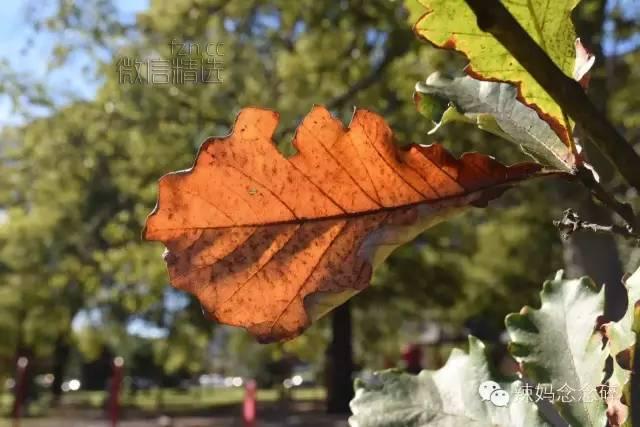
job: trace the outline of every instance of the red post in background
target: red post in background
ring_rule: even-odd
[[[29,361],[27,357],[22,356],[17,359],[16,364],[16,371],[14,389],[14,401],[12,411],[12,416],[14,420],[14,425],[18,425],[21,417],[25,399],[26,399],[28,383],[27,372]]]
[[[404,362],[406,371],[412,374],[418,374],[422,369],[422,351],[421,347],[417,344],[411,343],[404,349],[402,353],[402,357]]]
[[[245,426],[249,427],[255,425],[256,417],[256,405],[257,385],[255,380],[251,379],[247,381],[245,388],[245,395],[243,403],[243,417]]]
[[[116,427],[118,423],[120,407],[119,397],[122,384],[123,374],[124,358],[117,356],[113,361],[113,368],[110,389],[108,410],[112,427]]]

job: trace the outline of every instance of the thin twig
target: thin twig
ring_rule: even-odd
[[[563,73],[538,44],[528,34],[499,0],[465,0],[476,16],[479,28],[493,35],[533,77],[570,117],[582,126],[585,133],[604,154],[609,158],[629,184],[640,192],[640,157],[633,148],[607,119],[592,103],[578,82]]]
[[[606,225],[598,224],[582,220],[574,210],[570,209],[566,209],[563,214],[563,217],[559,220],[555,220],[553,223],[561,232],[563,239],[567,239],[575,232],[584,230],[599,233],[609,233],[619,235],[627,239],[631,239],[640,242],[640,234],[634,232],[630,227],[613,224]]]
[[[344,107],[347,103],[352,101],[357,94],[367,89],[381,80],[387,67],[392,64],[395,59],[405,54],[409,49],[409,44],[403,44],[398,45],[392,44],[385,52],[380,62],[372,69],[370,73],[349,86],[347,90],[331,99],[325,103],[325,107],[330,110],[336,109]],[[282,135],[292,132],[296,129],[298,121],[296,123],[280,131],[281,136]]]

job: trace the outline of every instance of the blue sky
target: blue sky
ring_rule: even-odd
[[[0,60],[7,60],[15,71],[31,79],[44,82],[48,87],[65,89],[84,98],[93,97],[99,82],[92,81],[81,72],[82,67],[90,61],[88,57],[76,56],[63,67],[52,72],[48,71],[48,62],[51,57],[52,48],[55,41],[53,37],[45,32],[34,33],[26,19],[27,9],[27,4],[36,4],[40,7],[51,7],[52,1],[28,0],[4,0],[0,9]],[[144,10],[149,6],[149,0],[114,0],[122,19],[129,22],[133,21],[137,12]],[[9,124],[19,123],[24,119],[11,111],[11,104],[7,98],[0,95],[0,127]],[[29,39],[33,39],[33,43],[29,48],[25,49]]]

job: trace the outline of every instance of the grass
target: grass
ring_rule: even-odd
[[[13,401],[13,399],[11,395],[7,393],[0,392],[0,414],[8,412],[11,405]]]
[[[202,410],[239,404],[244,399],[244,388],[193,388],[188,390],[162,389],[162,402],[163,410],[169,412],[185,412]],[[62,406],[84,409],[101,409],[107,400],[107,393],[103,391],[78,391],[66,393],[63,398]],[[144,412],[155,412],[158,406],[158,396],[159,390],[140,391],[134,395],[126,391],[121,397],[121,406],[137,409]],[[297,388],[291,390],[291,399],[296,400],[308,400],[321,401],[326,397],[324,388]],[[257,397],[258,402],[273,402],[278,400],[279,395],[277,390],[273,389],[258,390]],[[29,415],[43,415],[42,412],[46,412],[46,407],[50,397],[44,394],[40,400],[32,405],[34,412]],[[0,410],[2,414],[7,414],[10,410],[13,398],[8,394],[0,394]]]

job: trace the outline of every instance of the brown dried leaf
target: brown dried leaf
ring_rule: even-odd
[[[166,175],[160,180],[158,205],[148,218],[144,235],[146,239],[162,241],[168,247],[165,256],[172,284],[197,296],[210,316],[219,322],[244,327],[263,342],[293,338],[317,318],[368,286],[372,272],[395,248],[446,217],[470,205],[483,205],[500,194],[509,184],[539,174],[539,165],[527,163],[506,167],[486,155],[467,153],[457,160],[440,145],[423,146],[413,145],[402,151],[392,144],[392,132],[380,115],[357,109],[348,130],[323,107],[314,107],[299,126],[293,142],[299,153],[287,159],[278,152],[271,139],[278,123],[278,113],[256,108],[245,108],[239,113],[232,134],[223,138],[211,138],[203,144],[192,169]]]

